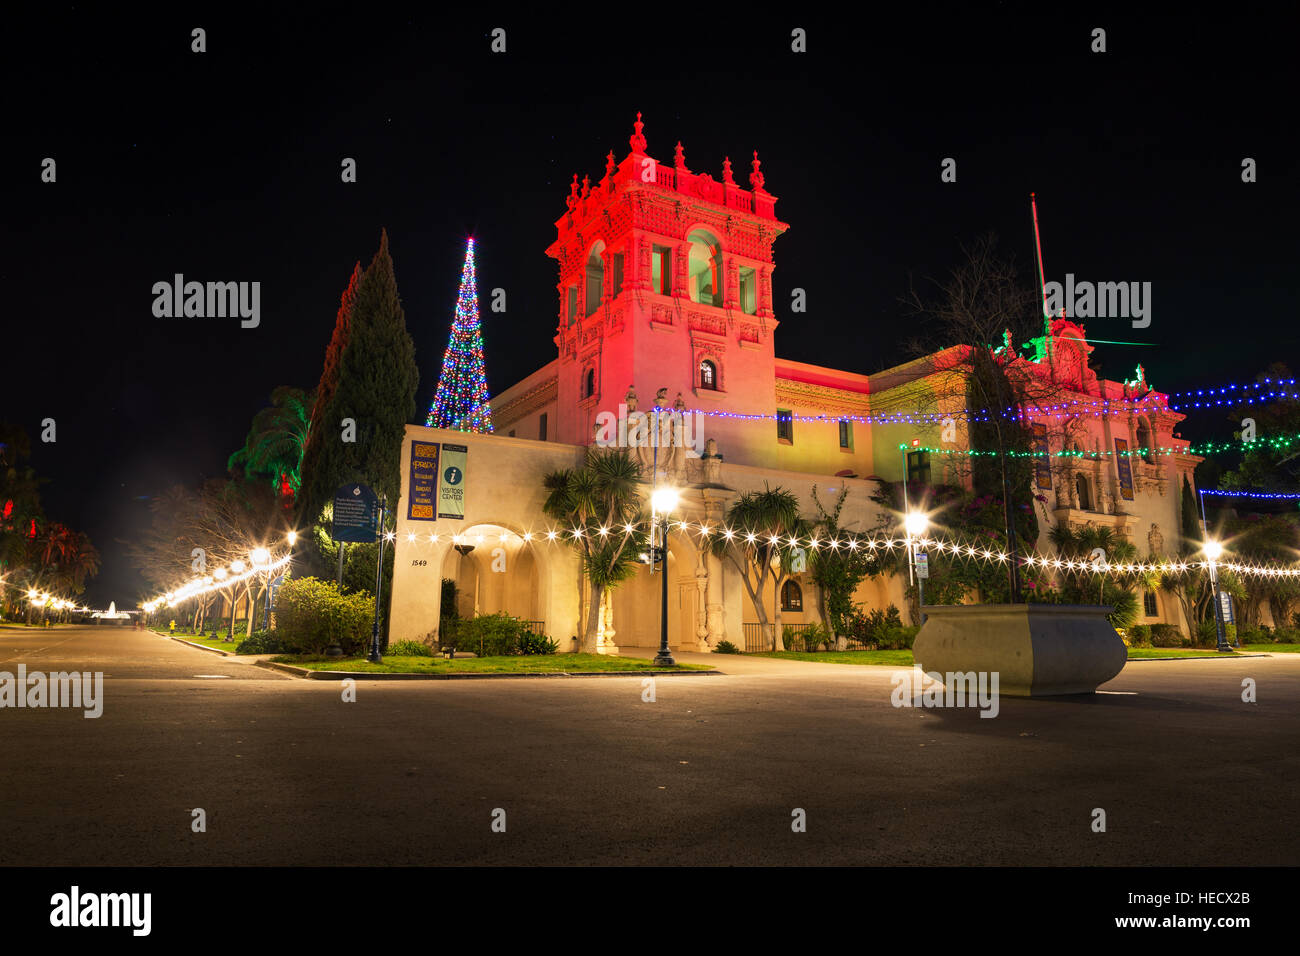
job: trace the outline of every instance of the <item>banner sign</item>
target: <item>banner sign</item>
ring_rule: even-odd
[[[276,599],[279,588],[283,585],[285,578],[284,574],[282,573],[269,583],[268,610],[274,612],[276,605]]]
[[[1034,423],[1032,427],[1034,438],[1035,453],[1036,481],[1038,490],[1052,491],[1052,481],[1046,424],[1040,423]]]
[[[467,446],[444,443],[442,447],[441,480],[438,495],[438,518],[451,518],[464,520],[465,514],[465,485],[467,462]]]
[[[929,579],[928,561],[928,557],[927,553],[921,551],[917,551],[914,556],[916,577],[923,579]]]
[[[377,539],[377,530],[379,514],[379,501],[377,496],[369,487],[362,484],[343,485],[336,491],[333,508],[333,526],[332,539],[337,542],[360,543],[374,543]]]
[[[1220,590],[1219,595],[1221,603],[1222,619],[1224,623],[1231,624],[1235,624],[1234,607],[1230,593]]]
[[[439,443],[413,441],[411,447],[409,486],[408,519],[417,520],[434,520],[436,516],[439,481]]]
[[[1116,462],[1120,491],[1122,498],[1130,501],[1134,499],[1134,493],[1131,462],[1128,453],[1128,442],[1123,439],[1115,438]]]

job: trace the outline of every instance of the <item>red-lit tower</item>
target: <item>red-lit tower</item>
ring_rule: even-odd
[[[651,407],[657,388],[666,388],[668,405],[681,393],[688,407],[726,411],[773,410],[775,383],[773,336],[777,324],[772,305],[772,242],[789,227],[774,216],[776,197],[766,191],[757,152],[753,152],[747,190],[734,181],[730,160],[723,160],[720,179],[688,169],[680,141],[671,163],[650,156],[639,112],[627,156],[618,164],[610,151],[600,183],[574,175],[565,213],[556,223],[558,235],[546,252],[559,262],[557,441],[589,444],[598,411],[617,411],[630,385],[635,385],[642,411]],[[743,425],[716,418],[707,421],[705,431],[729,452],[739,452],[747,443]]]

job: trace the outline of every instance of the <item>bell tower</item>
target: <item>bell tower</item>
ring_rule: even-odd
[[[680,392],[687,407],[714,412],[773,413],[775,400],[774,315],[772,299],[773,241],[789,228],[774,215],[776,197],[767,192],[757,152],[753,152],[747,190],[735,181],[729,157],[721,164],[721,179],[688,169],[683,145],[678,141],[671,164],[650,155],[639,112],[626,156],[617,164],[612,150],[606,157],[604,175],[596,185],[574,174],[555,240],[546,250],[559,264],[557,349],[558,441],[574,444],[590,444],[598,412],[617,412],[631,384],[645,409],[659,388],[666,388],[668,405]],[[748,425],[721,416],[704,418],[705,434],[716,438],[730,460],[744,460]]]

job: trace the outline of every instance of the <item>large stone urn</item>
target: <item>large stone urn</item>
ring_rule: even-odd
[[[1090,693],[1120,673],[1127,659],[1127,648],[1107,618],[1113,607],[1040,604],[925,606],[926,620],[914,641],[913,654],[917,666],[927,673],[974,672],[999,672],[999,693],[1011,696],[1045,696]]]

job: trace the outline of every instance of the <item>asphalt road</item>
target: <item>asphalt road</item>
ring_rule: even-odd
[[[980,719],[975,710],[896,708],[890,704],[892,668],[810,664],[710,656],[727,676],[658,678],[655,703],[643,702],[641,678],[358,682],[356,703],[345,703],[338,683],[294,679],[144,632],[87,627],[39,631],[0,628],[0,671],[104,671],[104,715],[87,720],[79,710],[0,708],[0,865],[303,865],[436,864],[1295,865],[1300,859],[1295,793],[1300,789],[1300,656],[1133,663],[1098,696],[1043,700],[1002,699],[997,719]],[[1250,676],[1258,683],[1258,704],[1241,702],[1241,681]],[[206,810],[206,833],[191,831],[193,808]],[[791,832],[793,809],[806,811],[807,832]],[[1092,832],[1093,808],[1106,810],[1106,833]],[[505,810],[506,833],[491,830],[496,808]]]

